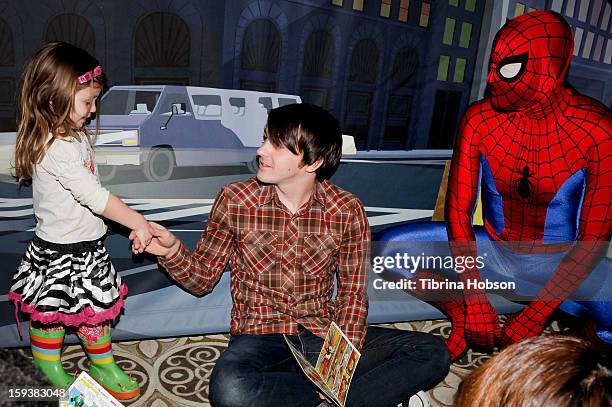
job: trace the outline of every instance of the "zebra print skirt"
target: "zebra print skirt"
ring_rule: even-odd
[[[123,308],[127,287],[122,283],[121,278],[115,270],[101,239],[73,244],[58,244],[45,241],[36,236],[31,242],[12,281],[9,296],[17,308],[21,304],[22,311],[30,314],[30,319],[48,324],[61,324],[67,326],[96,325],[102,322],[115,319]]]

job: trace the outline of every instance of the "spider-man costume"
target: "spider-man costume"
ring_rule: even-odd
[[[555,242],[578,242],[563,252],[547,279],[529,304],[500,327],[497,315],[483,290],[464,290],[461,296],[449,294],[446,300],[434,302],[451,318],[453,330],[447,342],[453,360],[466,349],[467,342],[490,348],[496,343],[511,343],[540,333],[552,312],[579,287],[595,267],[611,269],[609,260],[601,261],[612,233],[612,121],[610,110],[597,101],[579,94],[564,83],[574,47],[571,28],[560,15],[549,11],[536,11],[512,19],[501,28],[494,41],[487,80],[486,98],[469,106],[461,122],[450,170],[445,211],[447,223],[413,224],[390,229],[377,236],[381,241],[438,240],[446,232],[453,256],[476,255],[475,241],[486,240],[530,243],[533,249]],[[612,327],[612,302],[600,302],[595,306],[598,323]],[[475,230],[471,220],[479,189],[482,195],[484,230]],[[477,269],[471,269],[459,275],[461,281],[482,277]],[[586,309],[583,305],[574,304],[575,308]]]

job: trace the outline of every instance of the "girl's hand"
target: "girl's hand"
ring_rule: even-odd
[[[141,248],[147,252],[156,256],[167,257],[177,252],[181,242],[170,232],[162,226],[154,222],[149,222],[149,231],[153,237],[150,242],[146,247],[142,247],[138,237],[134,231],[130,234],[130,238],[133,242],[133,249],[136,245],[137,249]]]
[[[131,249],[134,254],[138,254],[143,246],[142,244],[136,235],[134,231],[131,231],[129,238],[132,242]]]
[[[142,227],[134,230],[130,233],[130,239],[133,240],[132,249],[133,253],[142,253],[145,249],[150,243],[153,237],[148,222],[145,222]],[[134,235],[134,238],[131,236]]]

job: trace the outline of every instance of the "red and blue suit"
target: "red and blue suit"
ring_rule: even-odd
[[[563,309],[590,314],[600,326],[600,337],[612,342],[612,301],[565,302],[596,268],[603,273],[611,273],[610,260],[604,258],[612,232],[612,117],[609,109],[597,101],[578,93],[565,83],[573,51],[573,32],[562,16],[550,11],[536,11],[509,20],[496,35],[491,53],[485,98],[469,106],[461,121],[450,169],[445,209],[446,223],[413,224],[389,229],[377,237],[384,241],[403,241],[448,239],[452,256],[476,255],[478,241],[517,242],[514,259],[528,263],[531,256],[551,256],[557,259],[541,285],[527,306],[500,326],[497,314],[483,289],[464,290],[459,297],[435,302],[451,319],[453,329],[447,343],[452,356],[458,357],[470,343],[490,348],[497,343],[509,343],[540,334],[552,312],[563,303]],[[482,198],[484,228],[477,228],[471,223],[479,192]],[[473,267],[457,276],[463,281],[482,278],[482,270]],[[513,263],[496,262],[497,269]],[[517,267],[516,272],[518,276],[525,267]]]

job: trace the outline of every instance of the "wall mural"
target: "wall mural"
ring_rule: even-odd
[[[109,81],[99,105],[99,135],[96,141],[96,162],[101,183],[151,220],[163,223],[193,249],[220,186],[253,176],[257,168],[255,155],[269,109],[291,103],[312,103],[328,109],[341,123],[346,143],[342,164],[332,181],[363,199],[374,232],[390,225],[431,218],[446,161],[451,157],[458,123],[468,104],[484,96],[489,54],[495,33],[508,19],[536,9],[550,9],[562,14],[574,30],[575,47],[568,77],[570,86],[612,107],[612,6],[600,0],[578,2],[562,0],[291,0],[110,0],[48,1],[0,1],[0,242],[3,265],[0,281],[0,345],[25,346],[14,326],[14,309],[7,296],[10,279],[33,233],[32,192],[28,187],[19,188],[11,175],[16,126],[16,105],[21,71],[31,56],[47,41],[62,40],[83,48],[98,58]],[[161,272],[151,257],[130,255],[126,230],[112,225],[106,243],[115,266],[130,288],[125,314],[117,326],[117,339],[227,331],[229,315],[228,275],[224,277],[212,295],[199,299],[186,294]],[[205,320],[177,316],[172,310],[212,309],[220,312],[207,312]],[[425,305],[417,310],[421,318],[441,315]],[[371,321],[384,320],[386,316],[373,314]]]

